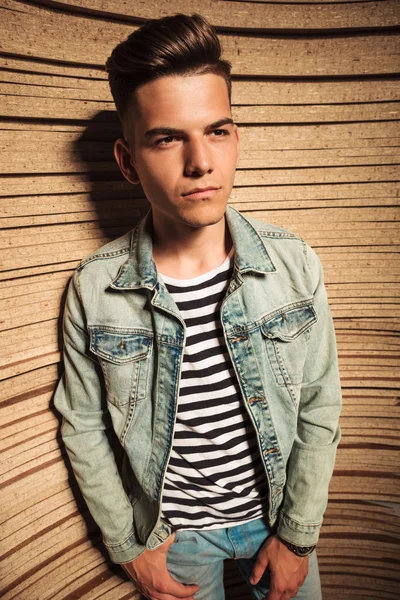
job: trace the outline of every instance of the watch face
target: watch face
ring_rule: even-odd
[[[301,547],[299,548],[293,547],[296,548],[295,552],[298,553],[299,556],[306,556],[308,555],[314,550],[315,546],[310,546],[312,547]]]

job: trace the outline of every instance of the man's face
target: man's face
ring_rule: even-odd
[[[185,76],[169,76],[158,79],[142,86],[137,90],[133,109],[124,125],[126,141],[118,140],[115,146],[115,156],[125,177],[133,183],[139,182],[152,206],[153,220],[160,226],[183,224],[197,228],[217,223],[223,216],[232,187],[239,154],[239,139],[237,129],[232,120],[227,88],[224,78],[214,74]]]

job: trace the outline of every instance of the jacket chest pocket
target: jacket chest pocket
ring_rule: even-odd
[[[122,406],[131,402],[136,402],[144,399],[146,395],[149,370],[149,365],[153,339],[151,333],[124,331],[120,329],[110,329],[90,328],[90,349],[99,359],[104,376],[108,400],[116,406]]]
[[[282,309],[279,313],[264,321],[261,327],[262,333],[266,340],[268,357],[276,380],[279,386],[302,384],[305,359],[306,358],[309,329],[317,320],[317,316],[311,303],[300,307]]]

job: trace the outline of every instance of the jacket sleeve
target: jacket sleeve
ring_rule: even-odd
[[[328,304],[321,263],[313,250],[306,245],[306,256],[313,287],[314,305],[318,320],[308,331],[308,348],[303,376],[296,434],[288,463],[286,488],[280,513],[277,532],[280,537],[298,546],[310,546],[317,543],[324,513],[328,502],[328,487],[333,471],[337,446],[340,439],[339,417],[341,408],[341,392],[335,335],[332,317]]]
[[[103,539],[112,560],[117,563],[129,561],[138,556],[145,548],[138,542],[134,524],[132,505],[124,489],[110,439],[111,427],[111,419],[107,408],[103,373],[95,356],[90,354],[84,311],[79,295],[79,272],[76,272],[69,287],[63,321],[64,343],[64,374],[57,388],[54,401],[55,406],[62,416],[61,434],[76,478],[83,496],[92,515],[101,530]]]

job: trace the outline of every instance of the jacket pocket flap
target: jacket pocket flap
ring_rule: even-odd
[[[290,308],[286,309],[283,307],[282,311],[265,321],[261,326],[263,334],[269,338],[277,338],[283,341],[291,341],[297,337],[317,321],[317,316],[313,306],[311,304],[300,307]]]
[[[95,354],[111,362],[118,364],[123,364],[144,359],[148,355],[152,345],[152,336],[147,334],[117,331],[112,331],[101,329],[91,329],[90,334],[90,350]]]

